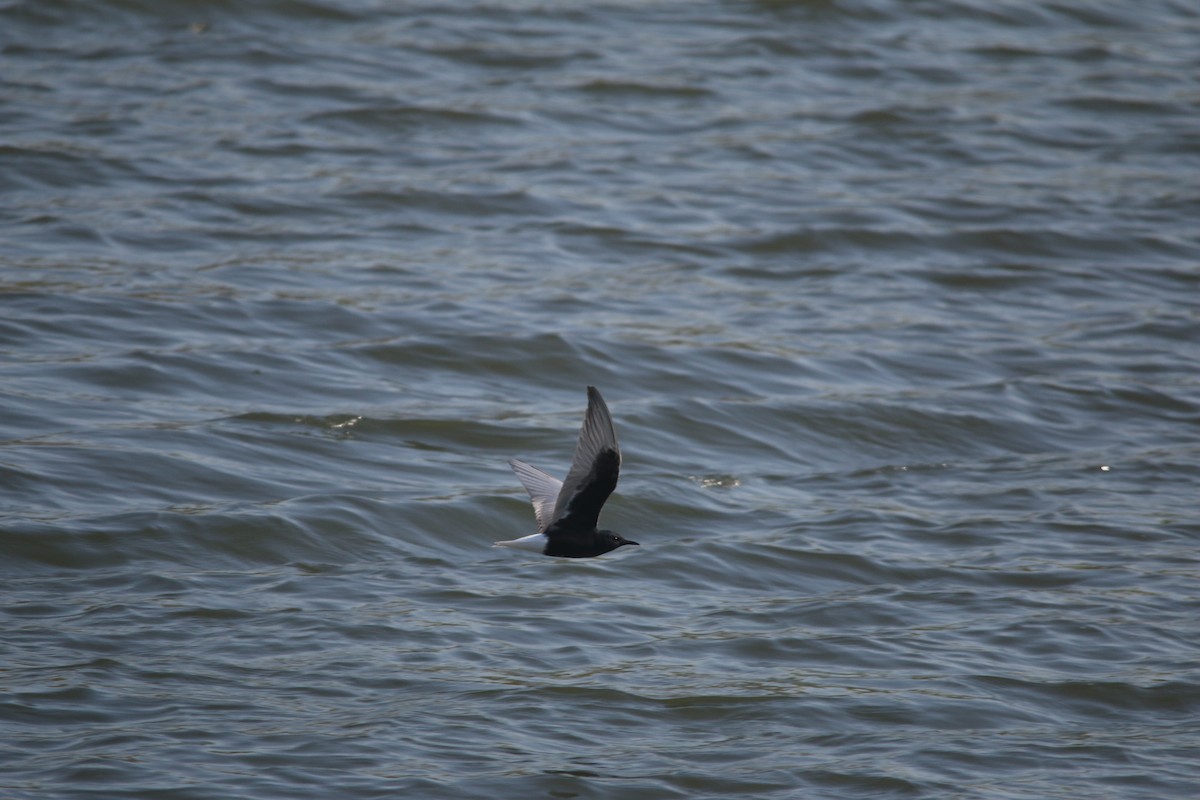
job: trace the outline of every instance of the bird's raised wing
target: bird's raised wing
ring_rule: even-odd
[[[566,528],[591,531],[595,529],[601,508],[617,485],[621,457],[611,416],[605,402],[596,388],[588,386],[588,405],[572,464],[557,496],[551,522]]]
[[[538,469],[524,462],[514,459],[509,462],[511,467],[529,494],[533,505],[538,526],[538,533],[544,533],[552,521],[555,504],[563,485],[561,481]]]

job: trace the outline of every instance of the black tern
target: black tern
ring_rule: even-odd
[[[617,486],[621,457],[611,416],[605,402],[595,387],[587,386],[588,405],[572,464],[563,482],[524,462],[515,459],[508,462],[531,497],[539,532],[518,539],[496,542],[494,546],[528,549],[550,556],[572,558],[588,558],[598,556],[626,545],[639,545],[614,532],[596,528],[602,506]]]

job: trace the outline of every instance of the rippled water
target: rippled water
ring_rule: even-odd
[[[415,3],[285,0],[258,3],[41,0],[0,4],[0,796],[26,798],[1192,798],[1200,782],[1200,528],[1196,501],[1200,472],[1200,12],[1189,2],[1065,2]],[[515,456],[562,474],[592,382],[606,394],[626,456],[623,479],[602,520],[644,545],[580,563],[493,549],[490,542],[533,532],[533,512],[505,460]]]

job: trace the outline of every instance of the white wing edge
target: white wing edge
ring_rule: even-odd
[[[562,482],[546,473],[522,461],[514,459],[508,462],[530,496],[538,526],[538,535],[543,534],[551,524],[556,501],[562,488]]]
[[[499,541],[494,543],[492,547],[500,547],[521,549],[534,551],[539,553],[543,553],[547,542],[547,537],[541,533],[536,533],[513,540]]]

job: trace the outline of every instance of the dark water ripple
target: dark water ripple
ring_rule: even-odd
[[[484,1],[461,6],[310,0],[229,3],[21,0],[0,5],[0,788],[3,798],[614,797],[1191,798],[1200,782],[1196,485],[1200,484],[1200,236],[1196,127],[1200,16],[1188,3],[774,2],[563,5]],[[533,518],[506,458],[564,470],[588,383],[602,387],[616,417],[627,467],[604,521],[645,544],[591,563],[524,558],[487,545],[529,531]]]

